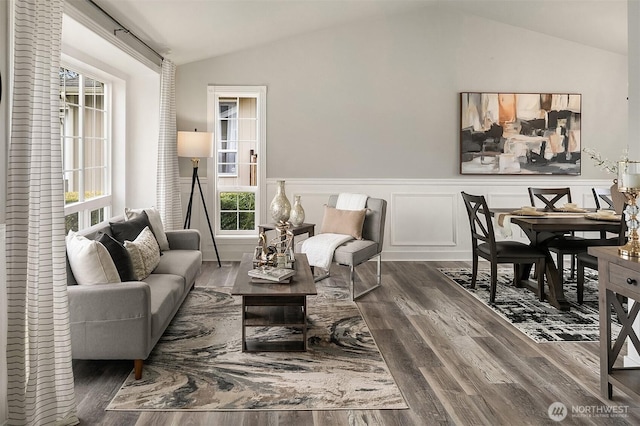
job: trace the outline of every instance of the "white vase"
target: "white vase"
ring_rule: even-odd
[[[300,195],[294,195],[294,204],[292,208],[289,220],[292,225],[297,226],[301,225],[304,221],[305,217],[305,213],[300,201],[301,197]]]
[[[273,220],[277,223],[281,221],[285,222],[289,220],[291,209],[291,205],[285,193],[285,180],[280,180],[276,182],[278,185],[276,194],[271,202],[270,207],[270,212]]]

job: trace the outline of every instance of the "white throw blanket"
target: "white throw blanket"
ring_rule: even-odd
[[[308,261],[311,266],[319,267],[328,270],[330,267],[335,249],[342,244],[355,238],[349,235],[328,233],[322,233],[309,238],[303,241],[301,251],[307,255]]]
[[[365,194],[339,193],[335,208],[341,210],[361,210],[365,208],[368,196]]]

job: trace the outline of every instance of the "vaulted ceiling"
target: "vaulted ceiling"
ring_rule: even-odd
[[[626,55],[627,51],[627,0],[363,0],[126,0],[92,0],[159,53],[171,59],[178,65],[238,51],[295,35],[374,17],[382,17],[428,7],[442,7],[461,11],[515,26]]]

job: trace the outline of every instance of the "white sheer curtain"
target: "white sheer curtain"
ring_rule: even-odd
[[[65,236],[59,110],[59,74],[63,0],[14,0],[14,87],[9,158],[7,213],[7,277],[8,321],[7,347],[9,424],[77,424],[70,342],[68,301],[66,289]]]
[[[162,218],[163,224],[166,230],[182,229],[183,217],[180,193],[179,168],[177,149],[176,115],[175,96],[175,64],[164,58],[162,66],[160,102],[160,124],[157,171],[157,207]]]

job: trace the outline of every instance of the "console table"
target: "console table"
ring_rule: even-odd
[[[618,247],[591,247],[587,251],[598,258],[600,338],[600,369],[601,395],[606,398],[611,399],[614,385],[636,400],[640,399],[640,367],[613,367],[628,336],[629,344],[634,346],[636,350],[640,350],[640,341],[632,326],[640,311],[640,303],[634,303],[631,308],[625,309],[620,301],[623,296],[640,302],[640,258],[624,258],[618,254]],[[617,337],[612,338],[611,323],[611,307],[615,312],[623,327]]]

